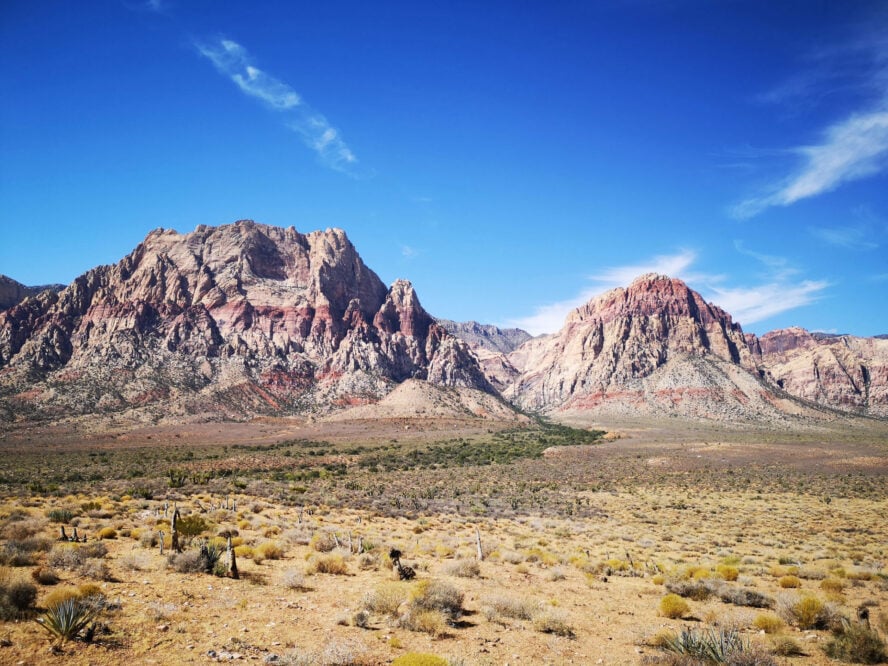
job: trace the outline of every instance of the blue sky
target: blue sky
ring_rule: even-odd
[[[789,326],[862,335],[888,333],[888,15],[884,2],[632,0],[541,2],[222,2],[215,0],[96,0],[86,3],[5,0],[0,9],[0,272],[28,284],[67,282],[95,265],[117,262],[156,227],[190,230],[246,218],[305,231],[343,227],[366,262],[387,284],[402,276],[412,281],[426,309],[436,316],[524,327],[535,333],[555,331],[570,308],[649,270],[679,276],[754,333]]]

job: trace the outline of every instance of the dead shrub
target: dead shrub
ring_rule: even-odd
[[[307,573],[317,573],[337,575],[344,575],[348,573],[346,559],[340,554],[334,552],[329,554],[314,556],[310,561],[307,569]]]
[[[460,559],[448,563],[444,568],[444,573],[451,576],[467,578],[476,578],[480,576],[480,565],[475,559]]]

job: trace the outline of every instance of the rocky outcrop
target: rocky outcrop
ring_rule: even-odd
[[[0,313],[0,418],[124,411],[155,405],[166,415],[204,414],[238,418],[257,413],[323,411],[343,405],[376,400],[406,378],[424,379],[438,385],[492,390],[466,344],[447,333],[422,307],[410,283],[399,280],[388,289],[363,262],[343,231],[334,228],[309,234],[243,221],[217,228],[201,226],[188,235],[158,228],[117,265],[93,268],[59,293],[42,292]]]
[[[759,338],[760,354],[757,361],[771,382],[793,395],[823,406],[879,417],[888,417],[888,340],[876,338],[864,338],[847,335],[817,335],[800,328],[790,328],[770,332]]]

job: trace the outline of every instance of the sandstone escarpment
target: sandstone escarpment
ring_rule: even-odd
[[[877,417],[888,417],[888,340],[856,337],[850,335],[818,337],[801,328],[790,328],[767,333],[760,338],[761,354],[758,362],[771,381],[790,394],[821,405]]]
[[[307,233],[243,221],[217,228],[201,226],[188,235],[158,228],[117,265],[93,268],[57,294],[48,291],[22,301],[0,315],[0,417],[13,418],[121,411],[160,405],[164,416],[203,414],[238,417],[271,412],[302,412],[379,399],[396,383],[409,378],[426,379],[435,384],[492,390],[465,343],[453,338],[426,313],[409,282],[399,280],[388,289],[363,262],[343,231],[336,229]]]

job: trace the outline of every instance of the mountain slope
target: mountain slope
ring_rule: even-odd
[[[98,267],[84,274],[59,293],[44,292],[0,313],[0,418],[57,418],[63,415],[142,409],[144,418],[202,416],[243,417],[259,413],[324,411],[346,404],[374,401],[408,378],[426,379],[434,384],[492,390],[465,343],[450,335],[423,309],[409,281],[397,281],[388,289],[361,259],[343,231],[335,229],[308,233],[242,221],[216,228],[201,226],[188,235],[158,228],[117,265]]]
[[[526,409],[547,412],[582,410],[601,413],[676,415],[715,419],[772,419],[801,408],[788,404],[759,381],[754,355],[742,330],[722,309],[708,303],[680,280],[652,274],[638,278],[627,288],[613,289],[571,312],[559,333],[529,341],[507,357],[520,374],[504,394]]]

